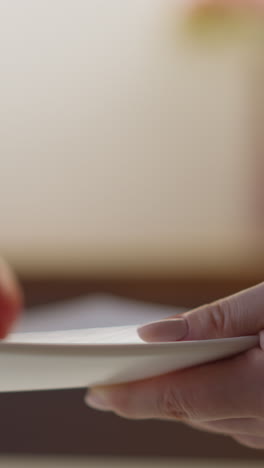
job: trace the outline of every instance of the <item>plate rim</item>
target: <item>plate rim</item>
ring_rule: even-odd
[[[259,335],[249,335],[245,336],[224,338],[204,340],[195,340],[155,343],[134,343],[126,344],[122,343],[110,344],[82,344],[70,343],[66,344],[62,343],[30,343],[0,342],[0,355],[9,353],[13,354],[18,352],[24,354],[43,354],[47,355],[54,354],[59,355],[61,354],[66,355],[99,356],[106,356],[106,353],[119,356],[124,355],[138,354],[151,355],[157,352],[171,352],[172,350],[188,348],[192,346],[197,348],[220,345],[221,347],[226,344],[238,344],[243,342],[257,346],[259,343]]]

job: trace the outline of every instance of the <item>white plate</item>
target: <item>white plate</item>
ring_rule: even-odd
[[[106,329],[95,329],[61,332],[15,334],[6,341],[0,343],[0,391],[20,391],[69,388],[79,388],[97,385],[122,383],[151,377],[227,357],[243,352],[258,345],[259,340],[257,336],[215,340],[150,344],[142,343],[136,333],[136,327],[117,327]]]

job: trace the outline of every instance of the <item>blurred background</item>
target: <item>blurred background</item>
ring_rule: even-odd
[[[263,149],[264,94],[263,89],[264,72],[262,19],[250,11],[230,10],[230,17],[207,9],[192,8],[188,3],[156,0],[44,0],[0,0],[0,19],[1,80],[0,87],[0,252],[13,266],[24,286],[27,308],[93,294],[104,293],[155,303],[191,308],[263,281],[264,265],[264,166]],[[5,432],[1,431],[1,451],[7,453],[160,456],[219,458],[261,458],[259,453],[244,449],[224,438],[198,433],[180,426],[157,422],[129,422],[85,409],[80,391],[1,395],[0,410],[5,423]]]

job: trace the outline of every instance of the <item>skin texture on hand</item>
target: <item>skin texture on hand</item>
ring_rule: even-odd
[[[18,284],[13,274],[9,268],[4,261],[0,260],[0,339],[4,338],[8,333],[11,329],[13,324],[17,319],[22,308],[23,300],[23,296]]]
[[[124,385],[92,389],[87,395],[86,400],[87,404],[97,409],[114,412],[118,415],[131,419],[159,419],[180,421],[195,428],[205,431],[227,435],[246,446],[258,449],[264,449],[264,282],[258,286],[170,319],[145,326],[139,330],[139,335],[147,342],[212,339],[255,335],[259,334],[261,346],[232,358],[176,372],[156,378]]]

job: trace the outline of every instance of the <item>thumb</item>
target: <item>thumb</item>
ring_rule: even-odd
[[[239,293],[186,313],[178,315],[166,320],[146,325],[138,329],[139,336],[145,341],[150,342],[163,342],[185,340],[198,340],[235,337],[255,335],[261,332],[264,328],[264,283]]]

